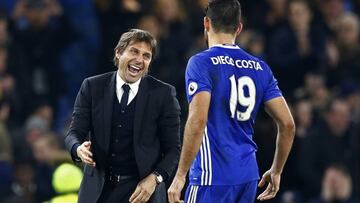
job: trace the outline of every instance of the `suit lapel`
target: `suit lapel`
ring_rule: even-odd
[[[103,107],[104,109],[103,122],[104,120],[104,131],[103,129],[104,134],[105,146],[106,153],[108,152],[110,139],[111,133],[112,113],[113,105],[113,101],[115,93],[116,79],[116,74],[117,72],[115,71],[108,82],[104,87],[104,92],[103,90],[104,96],[103,102],[104,101]]]
[[[143,117],[144,111],[147,103],[149,91],[148,86],[147,76],[143,77],[140,83],[139,89],[137,94],[137,98],[135,110],[134,121],[134,138],[135,144],[137,139],[140,136],[142,119]]]

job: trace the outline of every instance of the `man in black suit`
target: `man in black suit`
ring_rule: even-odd
[[[179,159],[180,143],[180,108],[175,95],[175,88],[147,75],[148,69],[156,50],[156,41],[150,33],[142,30],[133,29],[122,35],[115,49],[114,63],[118,67],[116,71],[88,78],[84,80],[77,96],[74,107],[71,125],[65,139],[66,146],[70,152],[74,161],[85,162],[84,176],[79,193],[79,202],[89,203],[94,202],[109,202],[113,203],[128,202],[166,202],[166,190],[164,181],[170,177]]]

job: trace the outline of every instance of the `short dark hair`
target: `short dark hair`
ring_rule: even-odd
[[[156,51],[157,42],[155,38],[147,31],[139,29],[132,29],[122,34],[119,41],[114,49],[115,52],[113,60],[115,66],[119,65],[118,64],[118,61],[116,57],[116,51],[118,51],[122,52],[128,47],[130,43],[139,42],[144,42],[150,45],[152,53],[152,57],[153,59],[156,54],[157,49]]]
[[[237,29],[238,25],[240,24],[241,18],[241,6],[239,1],[237,0],[209,0],[209,4],[208,5],[205,9],[205,13],[208,18],[210,18],[212,27],[213,27],[215,32],[234,33]]]

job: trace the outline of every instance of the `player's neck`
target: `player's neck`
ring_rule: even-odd
[[[209,47],[211,47],[218,44],[226,44],[230,45],[235,44],[235,36],[233,34],[221,33],[214,33],[210,34],[209,32]]]

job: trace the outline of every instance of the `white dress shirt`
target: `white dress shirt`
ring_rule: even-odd
[[[133,100],[136,95],[138,91],[141,79],[141,78],[135,82],[131,84],[129,84],[122,80],[123,79],[119,76],[119,72],[117,70],[116,77],[116,96],[117,94],[118,102],[120,103],[122,95],[123,95],[124,91],[122,88],[123,84],[128,84],[130,88],[129,92],[129,96],[127,105]]]

